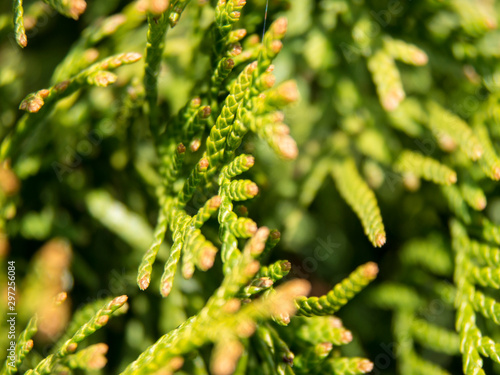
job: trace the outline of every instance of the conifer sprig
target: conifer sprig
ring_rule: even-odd
[[[458,313],[456,323],[456,328],[460,335],[460,348],[463,358],[463,369],[465,374],[479,373],[484,374],[482,356],[498,361],[500,346],[491,338],[483,334],[476,324],[476,312],[500,325],[500,305],[495,299],[488,296],[476,289],[475,285],[486,286],[496,289],[500,288],[498,280],[498,269],[494,267],[476,267],[471,259],[471,255],[492,253],[488,245],[482,246],[474,245],[471,250],[470,241],[465,228],[457,221],[451,221],[450,226],[455,254],[456,267],[454,279],[458,289],[455,302],[458,307]],[[484,249],[485,253],[477,250]]]
[[[71,369],[98,370],[102,368],[106,365],[107,361],[105,355],[108,350],[108,345],[102,343],[92,345],[66,357],[64,361],[63,361],[65,365]]]
[[[403,88],[399,72],[392,57],[385,51],[381,49],[371,56],[368,61],[368,68],[372,75],[382,107],[388,111],[392,111],[397,108],[406,95]]]
[[[142,56],[137,53],[122,53],[124,54],[115,55],[96,63],[69,79],[47,89],[43,89],[27,96],[21,103],[19,108],[30,113],[34,113],[39,112],[42,107],[46,104],[55,102],[60,99],[69,95],[85,85],[106,86],[116,81],[116,76],[106,70],[110,69],[114,69],[126,64],[137,62]]]
[[[427,64],[428,60],[428,57],[426,53],[415,45],[409,44],[401,40],[392,39],[388,37],[384,39],[384,47],[391,56],[396,59],[408,64],[419,66]]]
[[[403,150],[395,164],[396,171],[404,173],[411,173],[417,176],[436,183],[439,184],[448,185],[456,183],[457,177],[456,172],[447,166],[442,164],[431,158],[409,150]]]
[[[450,185],[446,186],[442,186],[441,190],[452,212],[466,224],[470,224],[471,220],[469,209],[458,187],[454,185]]]
[[[14,26],[15,30],[16,40],[19,46],[23,48],[27,46],[27,39],[24,25],[24,21],[23,16],[24,16],[23,1],[21,0],[13,0],[14,22]]]
[[[335,374],[342,375],[346,375],[363,374],[371,372],[373,368],[373,363],[363,358],[350,358],[341,357],[330,360],[331,368]]]
[[[160,213],[158,217],[158,222],[154,232],[154,238],[153,242],[143,257],[140,265],[139,266],[139,270],[137,278],[137,282],[141,290],[145,290],[149,286],[151,279],[152,268],[164,237],[167,230],[168,223],[167,222],[166,206],[164,203],[160,209]]]
[[[332,314],[362,290],[378,273],[374,262],[363,265],[324,296],[307,297],[307,282],[285,282],[287,275],[299,275],[309,260],[322,258],[318,248],[309,249],[324,225],[339,224],[347,246],[364,252],[328,198],[339,198],[321,187],[330,172],[342,199],[355,211],[372,246],[383,246],[388,222],[399,245],[389,251],[392,266],[364,308],[391,308],[397,372],[404,374],[448,374],[456,371],[454,361],[431,362],[432,352],[462,356],[464,374],[485,374],[486,360],[500,361],[500,347],[492,330],[500,321],[496,291],[500,286],[500,227],[495,209],[500,113],[497,60],[499,56],[494,31],[498,10],[487,1],[476,4],[469,0],[384,9],[340,1],[292,1],[254,2],[245,9],[245,1],[140,0],[119,8],[112,2],[89,6],[84,22],[89,24],[52,74],[50,88],[32,93],[21,104],[21,118],[11,104],[36,76],[51,77],[45,48],[30,49],[36,70],[23,53],[11,54],[0,44],[1,149],[0,160],[0,258],[5,258],[10,245],[29,245],[61,234],[75,244],[75,252],[90,250],[64,272],[74,271],[75,285],[94,288],[94,269],[85,269],[85,261],[98,254],[116,266],[137,262],[138,252],[143,255],[136,280],[144,291],[156,276],[163,299],[159,305],[141,292],[125,319],[124,346],[135,351],[147,348],[132,364],[126,352],[119,364],[126,374],[173,373],[177,371],[204,374],[354,374],[370,372],[375,364],[361,357],[345,358],[338,347],[371,335],[351,332]],[[100,311],[108,300],[95,302],[78,311],[47,359],[40,359],[36,349],[18,368],[35,367],[27,374],[90,371],[105,366],[106,344],[81,347],[81,341],[107,321],[109,314]],[[13,0],[13,15],[0,15],[0,35],[26,46],[26,30],[33,30],[41,47],[48,45],[54,27],[44,28],[43,18],[52,8],[76,20],[81,14],[85,0],[46,0],[23,9],[23,1]],[[110,70],[120,64],[99,57],[136,49],[142,42],[147,42],[144,73],[130,68],[128,87]],[[280,242],[281,232],[259,226],[254,217],[281,228],[285,252],[304,249],[304,263],[293,269],[291,262],[270,258],[270,251]],[[16,350],[18,361],[32,348],[31,329],[26,329]],[[56,184],[47,172],[56,163],[69,175]],[[443,217],[452,215],[451,236],[441,236]],[[277,18],[260,39],[263,14]],[[57,283],[70,289],[71,277],[58,274]],[[163,274],[151,275],[157,258],[162,261]],[[423,35],[409,26],[425,18]],[[121,240],[115,241],[99,234],[104,227]],[[332,259],[318,261],[319,271],[331,266]],[[88,95],[68,96],[89,85]],[[169,317],[155,322],[140,323],[151,316]],[[349,254],[339,252],[336,271]],[[440,190],[443,201],[436,204],[432,192]],[[420,186],[420,179],[432,181],[441,186]],[[19,304],[20,317],[25,323],[27,308]],[[455,334],[449,320],[456,309]],[[290,47],[283,39],[290,24]],[[167,29],[179,25],[179,31],[167,36]],[[50,118],[50,133],[40,126]],[[277,83],[286,74],[297,79]],[[379,202],[388,215],[382,222]],[[290,120],[285,120],[284,110],[290,105]],[[298,159],[285,167],[283,159]],[[165,333],[158,341],[154,334],[159,330]],[[206,288],[217,291],[207,299]],[[117,80],[115,88],[101,89]],[[220,271],[220,288],[214,284]],[[402,9],[404,18],[392,13]],[[8,257],[19,258],[13,250]]]
[[[374,263],[370,262],[359,267],[345,279],[324,296],[318,298],[316,297],[302,298],[295,301],[298,308],[297,314],[306,316],[319,315],[330,315],[337,311],[358,293],[375,278],[378,272],[378,266]]]
[[[52,7],[60,13],[65,16],[77,20],[80,16],[85,10],[87,5],[85,0],[42,0],[46,3]]]
[[[19,367],[23,362],[28,353],[30,352],[33,347],[33,342],[32,337],[37,333],[38,327],[37,328],[38,321],[37,316],[33,316],[29,321],[24,331],[20,334],[16,343],[15,356],[14,367],[9,364],[9,360],[8,357],[2,369],[1,373],[7,375],[14,374],[18,371]]]
[[[98,20],[83,30],[80,38],[73,46],[64,59],[57,66],[51,78],[51,83],[55,84],[68,79],[89,66],[99,57],[99,51],[95,48],[97,44],[106,38],[112,36],[117,30],[126,26],[131,27],[127,23],[138,24],[139,20],[132,20],[131,17],[127,17],[128,9],[124,9],[123,12]]]
[[[227,302],[249,277],[257,271],[258,267],[253,267],[254,261],[250,250],[258,244],[254,243],[239,259],[237,265],[225,278],[221,286],[214,294],[200,313],[189,319],[176,329],[162,337],[123,371],[122,375],[133,374],[144,374],[155,370],[179,355],[185,354],[209,341],[219,341],[221,337],[229,337],[226,335],[235,335],[232,337],[248,337],[255,329],[254,321],[265,319],[271,314],[290,313],[294,312],[293,299],[308,292],[309,286],[303,281],[292,281],[277,289],[277,293],[269,297],[246,305],[237,312],[233,310],[239,308],[239,303]],[[197,337],[196,342],[189,339],[194,333]],[[233,360],[237,359],[241,352]]]
[[[347,202],[353,209],[360,219],[362,223],[365,233],[375,247],[380,247],[384,245],[386,241],[386,234],[375,195],[358,173],[354,160],[347,158],[346,159],[335,161],[331,168],[334,180],[340,193]]]
[[[28,95],[20,104],[19,109],[29,112],[20,119],[15,129],[6,137],[3,140],[0,147],[0,160],[6,160],[6,158],[13,157],[12,152],[18,152],[19,143],[27,132],[37,125],[43,122],[57,101],[72,94],[79,89],[88,85],[105,86],[115,82],[117,77],[107,69],[114,69],[124,64],[134,63],[140,59],[141,55],[137,53],[123,53],[108,58],[96,63],[69,79],[61,82],[47,89],[43,89]]]
[[[464,182],[460,184],[460,191],[464,199],[470,207],[475,210],[480,211],[485,208],[487,203],[487,199],[483,190],[474,182],[469,180]]]
[[[445,109],[435,102],[429,102],[427,106],[429,111],[429,123],[427,124],[434,134],[438,139],[445,136],[451,138],[471,160],[477,160],[481,158],[484,152],[484,147],[467,123],[459,117]]]
[[[38,364],[33,370],[29,370],[26,374],[31,375],[40,375],[51,374],[59,363],[70,354],[76,351],[78,344],[91,334],[105,325],[109,320],[110,315],[125,304],[127,300],[127,296],[121,296],[114,299],[100,309],[96,313],[91,319],[81,326],[78,329],[72,337],[61,345],[55,353],[50,355],[38,363]]]
[[[452,355],[459,353],[459,336],[454,332],[433,324],[428,323],[426,320],[420,319],[415,319],[412,323],[411,331],[413,335],[414,340],[431,349]]]

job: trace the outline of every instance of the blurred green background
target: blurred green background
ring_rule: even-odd
[[[288,259],[294,264],[291,274],[311,280],[314,294],[321,296],[363,262],[374,261],[381,267],[375,286],[390,280],[420,286],[424,297],[434,281],[423,272],[402,266],[398,255],[409,240],[430,236],[450,252],[448,221],[453,215],[438,186],[423,180],[417,191],[408,191],[409,183],[393,170],[394,161],[403,148],[414,149],[445,163],[456,163],[417,118],[428,115],[422,105],[429,101],[437,101],[467,122],[479,113],[494,113],[490,130],[495,147],[500,137],[494,112],[498,107],[500,35],[496,29],[498,3],[486,1],[411,1],[269,0],[267,25],[282,14],[289,19],[288,32],[274,70],[278,82],[296,79],[302,99],[286,111],[285,120],[299,146],[299,157],[293,161],[280,160],[258,137],[248,136],[241,149],[256,156],[256,165],[248,174],[259,186],[260,194],[248,204],[249,216],[259,224],[280,230],[283,238],[269,260]],[[173,328],[186,318],[180,306],[190,313],[197,312],[222,280],[220,259],[208,273],[197,272],[193,280],[178,280],[180,290],[163,300],[157,292],[158,276],[146,292],[140,292],[135,283],[138,264],[150,241],[158,210],[154,196],[156,162],[147,123],[141,109],[126,101],[142,81],[143,61],[118,69],[118,83],[106,88],[87,88],[59,103],[47,121],[30,130],[16,154],[14,170],[21,180],[19,191],[8,199],[4,229],[11,249],[5,259],[16,261],[18,285],[36,264],[33,257],[46,242],[55,237],[66,238],[72,248],[72,259],[67,273],[62,272],[73,310],[86,302],[106,296],[129,294],[130,311],[112,320],[107,328],[89,340],[109,343],[108,365],[101,373],[115,374],[166,331]],[[86,29],[108,15],[122,13],[126,20],[111,34],[90,47],[101,58],[120,52],[144,52],[147,28],[143,17],[131,10],[130,1],[89,1],[86,11],[77,22],[62,16],[34,1],[25,1],[26,14],[35,25],[27,31],[28,47],[22,50],[13,42],[10,3],[0,3],[0,136],[8,134],[22,115],[17,106],[28,93],[50,86],[55,69]],[[192,0],[177,26],[168,32],[159,83],[160,104],[166,117],[174,115],[196,93],[197,83],[204,76],[208,64],[205,32],[213,18],[213,4]],[[354,335],[354,341],[343,349],[346,354],[370,358],[375,364],[375,373],[391,374],[396,372],[397,357],[390,349],[395,342],[391,332],[392,312],[378,308],[370,294],[370,287],[337,313]],[[387,233],[387,244],[375,249],[366,237],[360,222],[339,194],[329,171],[320,164],[335,154],[345,140],[366,181],[376,193]],[[418,66],[396,63],[407,98],[395,112],[383,109],[367,62],[389,37],[419,46],[428,56],[428,65]],[[416,314],[451,330],[455,329],[453,306],[429,295],[429,308]],[[250,35],[262,33],[266,1],[254,0],[245,5],[240,24]],[[495,223],[500,224],[498,188],[495,182],[477,178],[489,199],[484,214]],[[417,346],[423,356],[440,364],[452,374],[461,373],[461,358],[442,355]],[[212,219],[206,229],[206,236],[217,243],[218,223]],[[464,165],[458,172],[459,178],[476,173]],[[51,346],[50,338],[36,347],[41,354]],[[166,260],[168,245],[160,251],[159,260]],[[486,373],[499,372],[487,360]],[[319,259],[317,249],[327,249],[327,257]],[[162,264],[155,264],[155,276],[161,274]],[[439,280],[453,283],[451,273]],[[417,103],[417,115],[412,115],[412,103]]]

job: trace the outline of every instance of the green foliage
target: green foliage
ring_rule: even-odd
[[[20,334],[18,339],[16,343],[16,347],[15,356],[14,366],[6,361],[2,369],[2,374],[14,374],[17,370],[19,366],[23,361],[26,356],[30,351],[33,347],[33,341],[31,338],[36,334],[37,330],[37,320],[36,316],[31,318],[26,327],[24,331]]]
[[[319,298],[315,297],[304,298],[300,298],[295,301],[298,308],[297,315],[314,316],[330,315],[336,312],[376,277],[378,270],[377,264],[371,263],[367,263],[356,270],[347,278],[337,285],[327,294]]]
[[[15,333],[0,337],[0,350],[8,354],[1,374],[288,374],[491,374],[500,372],[500,301],[500,218],[498,214],[500,118],[498,4],[491,1],[403,1],[287,0],[246,2],[242,0],[111,0],[104,2],[77,0],[14,1],[0,8],[0,260],[7,272],[0,273],[0,282],[9,302],[0,313],[16,312]],[[9,321],[1,319],[1,332],[12,332]]]
[[[354,160],[348,159],[333,163],[332,170],[333,175],[340,193],[361,219],[365,232],[374,246],[379,247],[383,246],[386,241],[386,234],[375,195],[358,173]]]
[[[72,18],[76,20],[78,19],[80,15],[84,12],[86,8],[86,4],[85,0],[43,0],[48,4],[64,16]]]

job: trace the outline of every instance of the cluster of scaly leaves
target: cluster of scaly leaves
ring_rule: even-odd
[[[498,242],[494,246],[470,239],[465,228],[457,221],[452,221],[450,226],[455,256],[455,266],[454,281],[457,287],[455,302],[457,307],[456,328],[460,336],[460,348],[463,358],[463,370],[465,374],[485,374],[482,357],[490,358],[495,362],[499,363],[499,344],[486,332],[482,332],[478,327],[476,314],[482,315],[486,320],[492,320],[495,324],[499,325],[498,302],[488,289],[500,289],[497,279],[500,271],[497,259],[499,255]],[[498,233],[498,227],[494,230]]]
[[[497,270],[492,266],[483,270],[472,257],[461,255],[469,252],[467,245],[461,245],[452,258],[449,238],[427,234],[435,232],[448,233],[448,221],[453,218],[453,227],[462,226],[486,243],[497,245],[498,221],[495,196],[498,174],[498,81],[494,80],[498,73],[497,33],[498,4],[468,1],[418,4],[396,2],[393,7],[373,1],[357,3],[324,0],[318,4],[310,2],[289,12],[306,14],[296,26],[300,29],[294,36],[299,40],[301,33],[307,32],[309,37],[298,56],[304,59],[309,69],[305,75],[297,68],[297,73],[314,86],[302,107],[310,115],[299,118],[305,123],[305,141],[298,146],[309,153],[300,160],[302,184],[297,195],[302,208],[295,208],[295,223],[290,220],[289,227],[296,228],[312,219],[307,210],[324,203],[327,176],[332,175],[339,194],[357,215],[370,242],[377,247],[392,243],[385,231],[393,232],[393,243],[398,245],[400,270],[393,272],[392,280],[373,294],[376,306],[393,309],[393,334],[397,349],[392,352],[399,373],[449,373],[444,360],[434,361],[421,347],[448,354],[463,354],[463,371],[467,374],[481,373],[483,366],[481,356],[497,361],[494,338],[495,328],[475,324],[476,311],[492,319],[494,301],[485,290],[481,304],[474,297],[474,287],[498,288],[493,281]],[[348,231],[348,227],[337,217],[336,224]],[[458,315],[454,334],[454,308]],[[495,204],[489,212],[487,198]],[[334,99],[324,99],[333,91]],[[432,312],[437,303],[439,312]],[[393,226],[382,223],[388,219]]]

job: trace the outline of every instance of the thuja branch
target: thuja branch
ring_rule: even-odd
[[[189,0],[175,0],[169,5],[168,0],[153,0],[147,9],[148,13],[147,19],[148,26],[144,80],[144,84],[148,106],[151,131],[156,138],[160,132],[159,126],[160,116],[158,105],[158,77],[160,73],[161,58],[165,47],[165,39],[168,27],[170,26],[174,27],[177,23],[181,14],[189,2]]]
[[[137,53],[122,53],[124,54],[115,55],[94,64],[67,80],[61,82],[47,89],[43,89],[28,95],[21,103],[19,108],[29,113],[24,115],[18,122],[15,129],[2,141],[0,151],[0,160],[4,160],[13,157],[15,152],[20,153],[19,144],[23,139],[28,131],[32,131],[35,126],[42,124],[56,103],[60,100],[70,95],[79,89],[88,85],[105,86],[115,82],[117,78],[114,74],[108,71],[108,69],[114,69],[124,64],[134,63],[140,59],[141,55]]]

